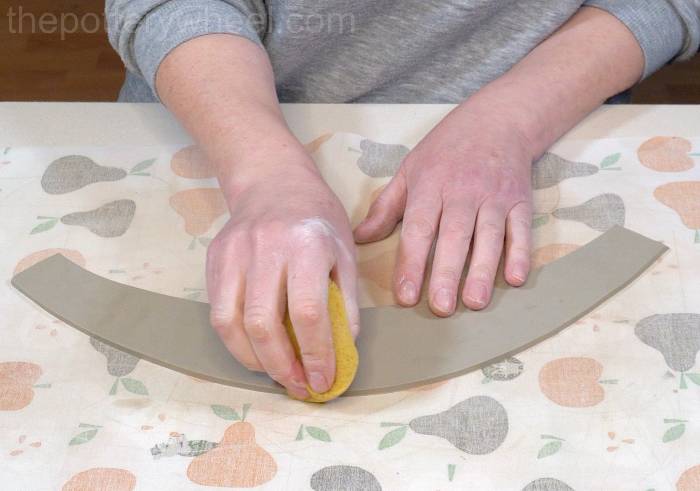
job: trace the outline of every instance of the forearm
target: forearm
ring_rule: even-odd
[[[216,168],[222,188],[227,195],[233,194],[255,176],[262,176],[268,172],[279,172],[279,166],[286,162],[310,166],[310,160],[303,147],[288,129],[280,109],[275,90],[273,72],[267,55],[262,48],[248,40],[237,36],[222,34],[213,34],[192,39],[173,50],[160,65],[156,77],[157,94],[203,149]]]
[[[506,115],[520,132],[533,158],[537,158],[562,135],[610,97],[631,87],[641,76],[644,66],[643,54],[635,38],[625,25],[608,13],[595,8],[582,8],[577,14],[505,74],[486,86],[462,105],[470,113],[476,108],[486,108]]]

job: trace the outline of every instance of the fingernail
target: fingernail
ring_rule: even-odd
[[[311,372],[308,377],[309,384],[314,391],[320,393],[326,392],[329,388],[328,382],[323,375],[319,372]]]
[[[404,280],[401,284],[399,294],[401,300],[406,303],[415,303],[417,300],[417,290],[415,285],[412,281],[408,280]]]
[[[446,288],[440,288],[436,293],[433,300],[436,307],[443,312],[447,313],[451,312],[454,308],[454,304],[455,296],[450,293]]]
[[[521,270],[517,270],[511,273],[513,278],[519,283],[524,283],[525,281],[525,273]]]
[[[468,292],[467,298],[474,304],[479,307],[483,307],[487,301],[487,288],[482,284],[478,283],[471,286]]]

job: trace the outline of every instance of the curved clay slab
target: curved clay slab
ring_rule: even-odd
[[[623,228],[615,227],[587,245],[531,274],[527,284],[521,288],[496,289],[492,303],[487,309],[477,312],[462,310],[446,320],[433,316],[424,305],[410,310],[398,306],[361,309],[361,332],[358,342],[361,363],[355,380],[345,395],[360,395],[395,391],[456,376],[511,355],[552,335],[581,317],[633,280],[667,249],[664,245]],[[11,282],[15,287],[53,315],[84,332],[118,348],[160,365],[211,381],[253,390],[282,393],[283,389],[264,374],[250,372],[232,358],[208,323],[209,305],[130,287],[100,277],[83,269],[58,254],[16,275]]]

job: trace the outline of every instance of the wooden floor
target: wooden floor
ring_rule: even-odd
[[[107,42],[103,17],[104,0],[33,0],[29,2],[1,2],[0,7],[0,96],[1,101],[115,101],[124,76],[124,66]],[[633,103],[700,103],[700,56],[692,61],[667,67],[645,81],[633,91]],[[32,26],[37,32],[41,15],[54,15],[60,22],[60,16],[74,12],[82,21],[85,28],[71,34],[49,33],[51,17],[45,17],[44,33],[32,32]],[[19,11],[20,4],[24,15],[20,30]],[[13,8],[15,15],[11,21],[8,15],[8,8]],[[66,27],[71,28],[72,24],[70,18],[65,18]],[[99,29],[94,32],[99,19]]]

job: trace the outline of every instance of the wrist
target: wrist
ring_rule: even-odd
[[[540,150],[541,146],[542,135],[538,128],[543,124],[536,113],[532,111],[527,102],[520,99],[516,91],[504,86],[495,86],[491,83],[478,91],[459,106],[457,110],[461,112],[477,124],[479,129],[504,135],[513,146],[510,150],[517,151],[529,163],[536,158],[544,149]]]
[[[275,144],[267,145],[263,148],[257,148],[246,152],[239,149],[222,152],[216,157],[217,177],[223,193],[230,204],[238,195],[262,184],[269,183],[277,183],[282,186],[291,181],[306,180],[320,177],[319,172],[310,156],[298,141],[290,142],[284,142],[276,141]]]

